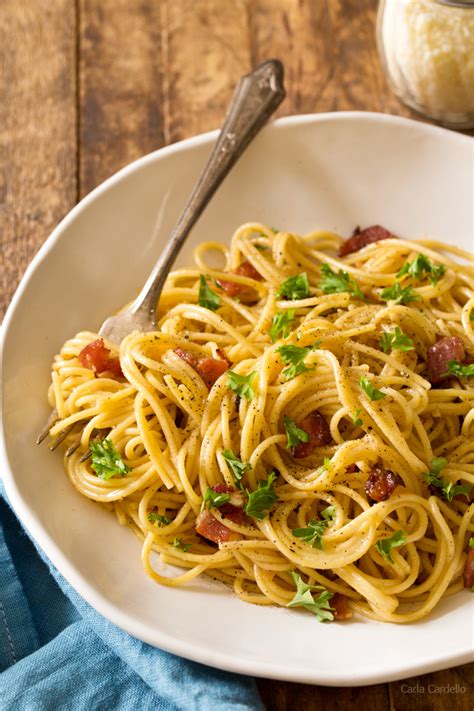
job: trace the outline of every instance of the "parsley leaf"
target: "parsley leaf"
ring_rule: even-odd
[[[161,526],[169,525],[171,523],[171,519],[170,519],[166,516],[157,514],[156,512],[150,512],[147,517],[150,522],[156,522]]]
[[[242,488],[242,484],[241,480],[245,474],[251,467],[250,463],[245,463],[235,456],[235,454],[230,450],[223,450],[222,455],[232,472],[235,482],[237,488],[241,490]]]
[[[173,547],[184,552],[188,552],[191,547],[192,544],[187,544],[183,543],[181,538],[176,537],[173,541],[172,543]]]
[[[301,373],[314,369],[314,365],[311,369],[304,364],[304,360],[312,350],[318,347],[319,341],[312,346],[306,347],[301,347],[293,345],[287,345],[281,346],[276,349],[284,362],[288,367],[283,370],[282,373],[285,377],[288,380]]]
[[[300,442],[309,442],[309,434],[305,430],[298,428],[294,420],[289,417],[285,415],[284,418],[284,424],[286,432],[287,438],[287,447],[290,448],[296,447]]]
[[[470,537],[468,544],[470,548],[474,548],[474,537]]]
[[[452,501],[456,495],[461,494],[467,496],[468,498],[472,487],[468,484],[462,485],[448,481],[440,476],[441,471],[448,464],[447,459],[438,457],[433,459],[430,465],[430,471],[425,473],[425,480],[428,485],[436,487],[447,501]]]
[[[276,472],[271,472],[267,480],[258,482],[258,488],[252,492],[247,492],[248,496],[248,500],[244,508],[245,512],[250,516],[258,520],[262,520],[266,517],[273,505],[278,499],[278,497],[274,489],[274,482],[276,478]]]
[[[359,418],[359,414],[361,413],[362,409],[363,408],[357,408],[353,416],[352,417],[352,421],[355,426],[362,426],[363,424],[363,420]]]
[[[381,298],[386,301],[394,301],[395,304],[405,304],[419,300],[420,296],[416,293],[413,293],[413,289],[410,285],[403,289],[398,281],[391,287],[386,287],[381,294]]]
[[[289,334],[291,330],[290,325],[294,320],[296,311],[295,309],[289,309],[286,311],[277,313],[273,316],[272,323],[269,333],[273,342],[277,341],[279,337],[286,338]]]
[[[328,264],[322,264],[321,267],[322,278],[318,285],[318,286],[325,294],[348,292],[355,298],[366,300],[365,296],[357,283],[346,271],[340,270],[338,274],[335,273]]]
[[[450,360],[448,363],[448,372],[458,377],[467,378],[474,377],[474,364],[463,365],[455,360]]]
[[[202,508],[209,508],[207,509],[217,508],[229,502],[231,497],[228,493],[216,492],[212,488],[208,487],[206,491],[202,505]]]
[[[329,506],[321,512],[323,520],[310,519],[307,527],[292,530],[293,536],[300,538],[304,541],[312,545],[312,547],[323,550],[323,544],[322,537],[326,529],[329,525],[331,521],[335,516],[335,506]]]
[[[422,254],[418,254],[412,262],[406,262],[397,274],[398,279],[406,274],[414,279],[422,280],[427,274],[433,287],[446,272],[446,267],[443,265],[433,265],[429,258]]]
[[[253,371],[247,376],[240,375],[231,370],[227,370],[227,382],[228,388],[237,393],[238,396],[248,400],[252,399],[256,395],[251,385],[251,382],[256,374],[256,371]]]
[[[386,397],[386,393],[382,392],[383,391],[377,389],[366,377],[361,377],[359,381],[359,385],[366,394],[371,401],[375,401],[380,400]]]
[[[469,498],[470,492],[472,487],[466,483],[466,485],[454,484],[452,482],[448,482],[442,487],[441,491],[444,497],[448,501],[452,501],[455,496],[459,494],[463,495]]]
[[[379,345],[385,353],[392,349],[403,351],[414,350],[414,345],[412,339],[402,332],[398,326],[391,332],[384,332],[379,342]]]
[[[323,461],[323,465],[322,465],[317,469],[317,473],[320,475],[322,474],[326,471],[328,471],[331,465],[331,461],[328,457],[324,457]]]
[[[293,599],[288,603],[287,607],[302,607],[316,615],[319,621],[327,620],[331,621],[334,619],[333,610],[329,604],[329,600],[333,597],[333,593],[327,590],[322,586],[310,586],[303,582],[299,574],[294,571],[290,573],[295,583],[296,587],[296,593]],[[318,597],[314,600],[311,590],[316,590],[321,591]]]
[[[202,307],[206,308],[212,311],[216,311],[220,306],[221,300],[219,295],[210,289],[206,281],[205,277],[201,274],[199,278],[198,304]]]
[[[105,438],[88,444],[92,454],[91,461],[91,467],[100,479],[107,480],[117,475],[124,476],[131,470],[124,462],[110,439]]]
[[[404,545],[406,538],[406,534],[403,530],[399,530],[394,533],[391,537],[382,539],[377,542],[375,547],[382,556],[391,563],[394,563],[391,553],[391,549]]]
[[[427,484],[435,486],[441,488],[443,485],[443,480],[439,476],[442,470],[447,464],[447,459],[439,457],[432,459],[430,466],[430,471],[425,473],[425,479]]]
[[[293,300],[304,299],[310,295],[310,289],[307,274],[304,272],[298,275],[290,277],[284,281],[282,283],[277,291],[276,296],[278,297],[282,297],[288,300]]]

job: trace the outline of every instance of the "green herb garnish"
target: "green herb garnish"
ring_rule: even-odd
[[[463,365],[455,360],[450,360],[448,363],[448,372],[453,375],[463,378],[467,378],[474,377],[474,364]]]
[[[399,547],[405,544],[407,537],[405,531],[399,530],[394,533],[391,537],[382,539],[377,542],[375,546],[379,553],[387,560],[391,563],[394,563],[391,553],[392,549]]]
[[[466,484],[466,485],[455,484],[444,479],[440,476],[441,472],[447,464],[447,459],[438,457],[432,460],[430,466],[430,470],[424,474],[425,480],[428,485],[436,487],[447,501],[452,501],[456,495],[461,494],[468,498],[472,487]]]
[[[380,347],[385,353],[392,349],[403,351],[414,350],[414,344],[412,339],[402,332],[398,326],[391,332],[384,332],[379,342]]]
[[[91,467],[99,478],[103,480],[107,480],[118,475],[125,476],[131,469],[126,465],[110,439],[103,439],[89,442],[89,447],[92,454],[91,459]]]
[[[244,508],[245,512],[250,516],[258,520],[264,519],[268,514],[273,505],[278,499],[278,497],[274,489],[274,482],[276,478],[276,472],[271,472],[267,480],[258,482],[258,488],[252,492],[247,492],[248,496],[248,500]]]
[[[147,517],[149,521],[153,523],[156,522],[161,526],[165,526],[170,524],[173,521],[166,516],[158,514],[155,512],[150,512]]]
[[[355,426],[362,426],[363,424],[363,420],[359,418],[359,416],[362,410],[362,408],[357,408],[356,411],[352,417],[352,421]]]
[[[323,544],[322,537],[331,520],[335,517],[336,510],[334,506],[329,506],[321,512],[324,520],[311,519],[308,523],[307,527],[292,530],[293,536],[300,538],[305,542],[309,543],[313,547],[323,550]]]
[[[199,280],[198,304],[202,307],[206,308],[212,311],[216,311],[220,306],[221,300],[219,295],[210,289],[204,276],[201,273]]]
[[[230,450],[223,450],[222,455],[232,472],[237,489],[242,489],[242,479],[246,472],[251,469],[250,463],[245,463],[235,456],[235,454]]]
[[[277,341],[280,337],[285,339],[289,334],[291,330],[290,325],[294,320],[296,311],[295,309],[289,309],[286,311],[277,313],[273,316],[272,323],[269,333],[273,342]]]
[[[359,381],[359,385],[366,394],[371,401],[375,401],[380,400],[386,397],[386,393],[382,392],[383,391],[377,389],[366,377],[361,377]]]
[[[183,543],[181,538],[176,537],[173,541],[172,544],[173,547],[184,552],[188,552],[191,547],[192,544],[188,543],[190,544]]]
[[[205,494],[202,506],[202,508],[209,508],[207,509],[217,508],[229,502],[230,500],[230,495],[227,493],[222,493],[214,491],[212,488],[208,487]]]
[[[315,367],[308,368],[303,361],[313,349],[317,348],[320,342],[316,342],[313,346],[305,347],[301,347],[293,345],[287,345],[281,346],[276,349],[280,355],[284,363],[288,365],[282,372],[286,379],[288,380],[299,374],[313,369]]]
[[[416,293],[413,293],[413,289],[410,285],[402,289],[400,282],[397,281],[392,287],[386,287],[381,294],[381,298],[386,301],[394,301],[395,304],[405,304],[419,300],[420,296]]]
[[[228,388],[235,392],[239,396],[248,400],[252,399],[255,395],[255,393],[251,385],[251,382],[256,374],[256,371],[253,371],[247,376],[240,375],[231,370],[227,371],[227,382]]]
[[[282,297],[288,300],[297,300],[307,298],[310,294],[310,289],[307,275],[305,272],[296,276],[288,277],[280,286],[276,294],[277,297]]]
[[[302,607],[315,614],[319,621],[331,621],[334,619],[333,610],[329,605],[329,601],[334,595],[322,586],[310,586],[303,582],[299,574],[294,571],[290,573],[296,586],[296,593],[293,599],[288,603],[287,607]],[[311,593],[311,590],[321,591],[316,600]]]
[[[304,429],[298,428],[294,420],[289,417],[285,415],[284,418],[284,424],[286,432],[287,438],[287,447],[290,448],[296,447],[301,442],[305,443],[309,441],[309,435]]]
[[[406,275],[419,280],[423,279],[426,276],[428,276],[433,287],[445,273],[447,268],[443,265],[433,265],[429,258],[422,254],[418,254],[412,262],[408,262],[401,268],[397,274],[397,277],[400,278]]]
[[[321,267],[322,278],[318,285],[318,286],[325,294],[347,292],[355,298],[366,300],[366,298],[356,281],[345,271],[341,270],[336,274],[328,264],[322,264]]]

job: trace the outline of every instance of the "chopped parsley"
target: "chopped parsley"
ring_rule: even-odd
[[[310,289],[307,274],[304,272],[298,275],[290,277],[284,281],[282,283],[276,293],[277,297],[282,297],[288,300],[295,300],[307,298],[310,294]]]
[[[297,375],[313,369],[315,367],[309,368],[304,364],[304,360],[312,350],[318,347],[320,342],[316,342],[313,346],[305,347],[301,347],[293,345],[287,345],[281,346],[276,349],[287,366],[282,372],[287,380],[291,379]]]
[[[329,602],[333,595],[332,593],[322,586],[310,586],[303,582],[299,574],[294,571],[290,573],[296,586],[296,593],[293,599],[288,603],[287,607],[302,607],[316,615],[319,621],[331,621],[334,619],[333,608],[330,607]],[[319,596],[315,599],[311,593],[311,590],[315,590],[320,591]]]
[[[403,351],[414,350],[414,345],[413,340],[403,333],[398,326],[391,332],[384,332],[379,342],[380,348],[386,353],[392,349]]]
[[[336,274],[328,264],[322,264],[321,267],[322,278],[318,285],[318,286],[325,294],[347,292],[355,298],[366,300],[366,298],[356,281],[345,271],[341,270]]]
[[[324,457],[323,461],[323,465],[322,465],[318,468],[316,473],[320,475],[324,473],[326,471],[328,471],[331,465],[331,461],[328,457]]]
[[[273,342],[277,341],[280,338],[286,338],[291,331],[290,324],[294,321],[296,310],[293,308],[286,311],[277,313],[273,316],[272,323],[269,333]]]
[[[251,467],[250,463],[245,463],[235,456],[235,454],[230,450],[223,450],[222,455],[229,467],[233,475],[236,486],[238,489],[242,489],[242,479],[245,474]]]
[[[447,268],[443,265],[434,265],[424,254],[418,254],[412,262],[406,262],[404,266],[397,272],[397,277],[400,278],[406,275],[419,280],[423,279],[427,275],[434,287],[440,278],[445,274]]]
[[[336,510],[334,506],[329,506],[321,512],[324,520],[311,519],[308,523],[307,527],[292,530],[293,536],[300,538],[305,542],[309,543],[313,547],[323,550],[323,544],[322,537],[326,529],[334,518]]]
[[[386,301],[394,301],[395,304],[405,304],[419,300],[420,296],[416,293],[413,293],[413,287],[409,286],[402,288],[400,282],[397,281],[392,287],[386,287],[381,294],[381,298]]]
[[[157,522],[160,526],[165,526],[170,524],[171,523],[171,519],[164,515],[157,514],[156,512],[150,512],[147,517],[149,521],[153,523]]]
[[[308,433],[305,430],[298,428],[294,420],[289,417],[285,415],[284,418],[284,424],[286,432],[287,438],[287,447],[290,448],[296,447],[301,442],[307,443],[310,438]]]
[[[474,548],[474,537],[470,537],[468,544],[470,548]]]
[[[100,479],[107,480],[118,475],[125,476],[131,469],[126,465],[110,439],[104,439],[95,441],[90,441],[89,446],[92,454],[91,459],[91,467]]]
[[[181,538],[175,537],[172,543],[173,547],[184,552],[188,552],[191,547],[192,544],[188,543],[190,544],[183,543]]]
[[[230,500],[230,495],[227,493],[215,492],[212,488],[208,487],[206,491],[202,505],[202,508],[209,508],[207,509],[217,508],[229,502]]]
[[[363,421],[359,416],[362,410],[362,408],[357,408],[356,411],[352,417],[352,421],[355,426],[361,426],[363,425]]]
[[[450,360],[448,363],[448,372],[453,375],[463,378],[467,378],[474,377],[474,364],[463,365],[455,360]]]
[[[278,497],[274,489],[274,482],[276,478],[276,472],[271,472],[267,480],[258,482],[258,488],[252,492],[247,492],[248,498],[244,508],[245,512],[250,516],[258,520],[264,519],[268,514],[273,505],[278,499]]]
[[[444,479],[440,476],[441,472],[447,464],[447,459],[438,457],[432,460],[430,466],[430,470],[424,474],[425,480],[428,485],[436,487],[447,501],[452,501],[456,495],[461,494],[469,497],[471,486],[466,484],[467,485],[454,484]]]
[[[240,375],[231,370],[227,371],[227,382],[228,388],[235,392],[240,397],[249,400],[255,396],[255,392],[251,386],[251,382],[256,374],[256,371],[253,371],[247,376]]]
[[[198,304],[202,307],[206,308],[212,311],[216,311],[220,306],[221,300],[219,295],[210,289],[204,276],[201,273],[199,280]]]
[[[394,563],[391,553],[392,549],[399,547],[405,544],[407,538],[406,534],[403,530],[399,530],[394,533],[391,537],[382,539],[377,542],[375,547],[381,555],[384,558],[391,563]]]
[[[382,392],[383,391],[377,389],[366,377],[361,377],[359,381],[359,385],[366,394],[371,401],[375,401],[380,400],[386,397],[386,393]]]

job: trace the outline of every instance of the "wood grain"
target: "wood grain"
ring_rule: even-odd
[[[3,0],[0,4],[0,230],[2,249],[1,263],[2,281],[0,310],[3,314],[26,267],[51,230],[76,202],[76,113],[75,90],[75,15],[73,5],[67,0],[57,0],[53,3],[43,0]]]
[[[128,162],[158,147],[219,126],[237,79],[263,60],[276,55],[285,62],[287,98],[279,110],[279,115],[353,109],[412,115],[390,92],[377,57],[374,30],[377,0],[74,0],[1,0],[0,5],[0,229],[3,244],[2,303],[7,303],[28,261],[55,224],[77,199]],[[258,679],[258,686],[267,709],[278,711],[347,711],[363,707],[373,711],[459,711],[473,707],[469,695],[474,667],[465,666],[400,682],[357,688],[318,687]]]

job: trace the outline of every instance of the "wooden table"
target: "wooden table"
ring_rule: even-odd
[[[0,228],[3,265],[2,310],[7,305],[28,263],[55,225],[90,190],[127,163],[154,149],[219,126],[235,83],[241,75],[268,57],[279,57],[285,62],[288,97],[279,110],[279,115],[357,109],[411,116],[390,92],[380,67],[374,40],[376,0],[0,0]],[[469,684],[474,674],[468,665],[395,683],[358,688],[317,687],[263,680],[257,683],[268,709],[343,711],[363,706],[371,711],[395,710],[464,711],[469,708]]]

